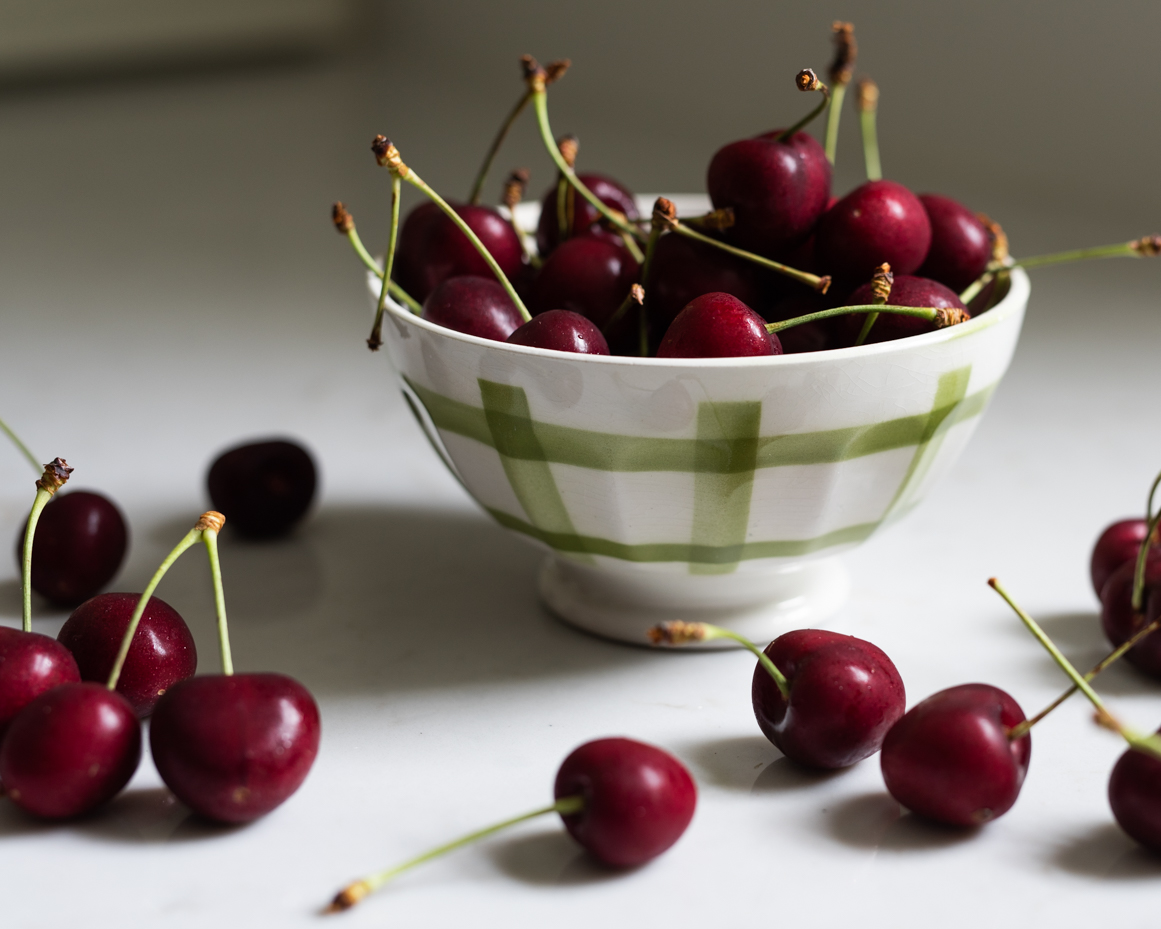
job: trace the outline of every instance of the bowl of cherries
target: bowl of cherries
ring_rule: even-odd
[[[956,461],[1010,363],[1031,289],[1024,267],[1083,257],[1155,255],[1161,244],[1156,237],[1081,252],[1014,260],[1000,225],[943,195],[919,195],[881,175],[875,130],[878,89],[868,80],[856,85],[868,180],[840,198],[830,182],[842,101],[854,74],[854,36],[836,27],[837,53],[825,84],[809,68],[794,76],[810,107],[794,124],[723,145],[709,162],[706,197],[638,197],[610,176],[577,171],[577,138],[554,136],[548,120],[547,91],[569,67],[522,58],[524,91],[493,142],[467,201],[449,203],[420,178],[389,139],[378,135],[371,148],[393,184],[390,237],[382,260],[368,252],[345,205],[335,203],[332,219],[365,265],[377,312],[368,347],[386,349],[408,404],[443,463],[496,522],[548,549],[539,589],[548,607],[571,624],[608,637],[645,645],[653,625],[676,618],[716,623],[758,640],[823,621],[844,602],[849,587],[839,556],[907,513]],[[514,170],[504,185],[503,208],[480,205],[484,177],[513,120],[531,108],[556,176],[539,203],[521,203],[529,172]],[[400,221],[400,194],[405,182],[426,198]],[[826,113],[824,144],[804,130]]]

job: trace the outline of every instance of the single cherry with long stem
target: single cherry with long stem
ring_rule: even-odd
[[[696,806],[697,786],[686,768],[675,758],[657,747],[626,738],[603,738],[580,745],[561,764],[554,784],[554,803],[469,834],[385,870],[370,874],[348,885],[336,895],[325,912],[336,912],[348,909],[405,871],[518,823],[550,813],[558,813],[570,835],[596,859],[611,868],[634,868],[662,854],[680,838],[691,820]]]

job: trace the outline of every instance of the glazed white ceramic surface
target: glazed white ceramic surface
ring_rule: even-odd
[[[541,598],[563,620],[607,637],[645,645],[647,627],[666,619],[700,619],[725,625],[757,641],[767,641],[789,628],[820,624],[845,601],[849,585],[839,556],[908,513],[949,469],[967,443],[1013,355],[1029,294],[1028,278],[1016,270],[1008,296],[986,313],[957,327],[891,342],[814,353],[755,358],[675,359],[586,356],[492,342],[433,325],[391,303],[382,337],[411,409],[444,463],[492,518],[550,552],[540,579]]]

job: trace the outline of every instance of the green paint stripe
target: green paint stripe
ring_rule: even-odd
[[[499,510],[488,509],[489,514],[504,527],[531,537],[558,551],[586,555],[599,555],[637,563],[679,562],[707,565],[733,565],[741,561],[766,558],[803,556],[834,547],[862,542],[880,526],[878,522],[846,527],[812,539],[748,542],[737,545],[718,546],[677,543],[655,543],[627,544],[597,537],[568,533],[548,532]]]
[[[646,438],[592,431],[532,421],[534,429],[507,444],[508,453],[517,459],[554,462],[603,471],[634,472],[736,473],[747,468],[727,455],[703,454],[698,439]],[[996,385],[992,385],[969,396],[930,412],[871,425],[758,438],[754,467],[759,468],[834,463],[922,443],[932,413],[953,417],[956,422],[979,414],[985,408]],[[437,428],[496,447],[484,409],[447,398],[407,380]],[[503,423],[502,413],[495,422]]]
[[[746,539],[757,455],[762,407],[761,402],[705,402],[699,403],[694,486],[694,504],[691,545],[695,549],[711,549],[715,551],[740,550]],[[736,568],[737,561],[711,563],[691,561],[690,573],[728,573]]]

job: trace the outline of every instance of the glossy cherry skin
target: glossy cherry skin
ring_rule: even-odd
[[[707,188],[715,209],[733,208],[736,222],[727,236],[742,248],[772,257],[805,242],[825,209],[830,198],[831,166],[821,145],[810,135],[799,131],[785,142],[778,141],[781,129],[757,137],[729,143],[715,153],[707,170]]]
[[[293,441],[278,439],[242,445],[224,452],[213,462],[207,477],[207,489],[214,507],[226,517],[228,527],[242,535],[256,540],[286,535],[306,513],[312,502],[317,484],[317,474],[313,459],[307,450]]]
[[[1003,815],[1016,801],[1027,771],[1032,748],[1029,734],[1010,741],[1006,732],[1026,718],[1018,704],[1004,691],[986,684],[964,684],[938,692],[912,708],[889,730],[881,749],[882,772],[889,792],[900,803],[917,814],[953,826],[977,826]]]
[[[57,494],[42,511],[36,530],[33,549],[31,587],[47,599],[60,606],[75,606],[92,596],[113,579],[122,564],[128,545],[128,531],[124,518],[114,503],[101,494],[87,491],[65,491]],[[23,529],[18,535],[16,547],[17,565],[22,563],[24,536]]]
[[[161,695],[177,682],[194,675],[197,665],[196,645],[190,630],[178,612],[159,598],[151,597],[141,618],[118,679],[116,690],[128,699],[139,717],[144,718],[150,714]],[[137,593],[104,593],[88,600],[74,611],[58,633],[58,641],[75,656],[82,680],[103,683],[107,681],[139,598]]]
[[[393,276],[409,295],[423,303],[438,284],[450,277],[467,275],[490,278],[494,277],[493,272],[471,242],[448,216],[431,202],[419,206],[409,214],[401,229]],[[496,209],[486,206],[453,204],[453,208],[480,240],[509,279],[518,275],[523,265],[523,250],[515,231]]]
[[[269,672],[194,677],[175,685],[157,702],[150,728],[150,741],[154,762],[164,782],[182,802],[204,817],[227,823],[249,822],[276,808],[298,789],[310,770],[320,745],[320,719],[317,705],[305,687],[289,677]]]
[[[922,203],[910,190],[895,182],[882,180],[866,182],[833,205],[819,220],[816,235],[816,246],[820,265],[842,285],[852,286],[869,280],[880,263],[887,262],[896,276],[913,274],[923,263],[930,247],[932,234],[931,225]]]
[[[764,735],[789,758],[804,765],[827,769],[847,767],[878,751],[889,729],[904,713],[906,700],[903,681],[889,657],[874,645],[856,637],[820,630],[806,629],[789,632],[769,643],[764,652],[787,679],[789,698],[784,698],[771,676],[759,662],[752,678],[752,702],[757,722]]]
[[[63,684],[80,682],[81,678],[77,663],[67,648],[48,636],[7,627],[0,626],[0,741],[15,715],[41,694]]]
[[[689,303],[673,321],[662,340],[656,357],[689,358],[753,356],[783,354],[778,336],[767,333],[764,319],[735,297],[724,293],[711,293],[702,295]]]
[[[68,683],[47,691],[31,702],[14,718],[0,747],[0,778],[8,798],[36,816],[55,819],[77,816],[111,799],[129,782],[141,758],[141,727],[133,708],[121,695],[95,683]]]
[[[565,309],[585,316],[600,328],[605,324],[629,294],[632,284],[637,281],[640,269],[638,264],[620,241],[591,235],[583,235],[561,243],[544,262],[533,286],[532,310],[534,314],[554,309]]]
[[[572,752],[559,767],[554,788],[555,799],[580,795],[585,807],[578,813],[561,816],[570,835],[599,861],[613,868],[636,867],[660,855],[680,838],[694,815],[697,798],[696,784],[686,768],[679,761],[659,748],[627,738],[604,738],[585,743]]]
[[[1113,768],[1108,785],[1108,797],[1111,809],[1118,824],[1131,837],[1145,847],[1155,852],[1161,852],[1161,760],[1145,752],[1129,749],[1123,753]]]
[[[954,291],[935,281],[908,275],[896,275],[891,289],[889,303],[900,306],[966,309]],[[936,330],[934,324],[921,318],[882,312],[877,318],[866,340],[867,344],[895,340]],[[849,314],[839,318],[839,339],[846,345],[853,345],[866,320],[866,314]],[[842,303],[846,305],[865,305],[873,302],[872,284],[866,283],[855,290]]]
[[[630,219],[635,219],[639,216],[634,195],[626,187],[610,177],[595,173],[578,174],[579,180],[605,205],[620,212]],[[537,231],[537,247],[541,256],[546,257],[560,244],[559,223],[557,204],[557,185],[553,184],[545,193],[541,201],[541,209]],[[601,215],[586,199],[570,188],[568,193],[572,206],[573,219],[569,229],[569,238],[600,230],[598,223]]]
[[[992,245],[988,230],[972,211],[950,198],[934,194],[924,194],[919,196],[931,226],[931,244],[927,255],[917,275],[936,280],[959,293],[983,274],[991,258]]]
[[[1136,560],[1141,543],[1146,539],[1147,523],[1143,518],[1121,520],[1112,524],[1104,530],[1094,546],[1090,562],[1090,575],[1094,591],[1100,598],[1105,585],[1112,573],[1124,563]]]
[[[1106,637],[1114,647],[1121,645],[1161,613],[1161,552],[1152,549],[1146,562],[1144,601],[1142,614],[1135,614],[1132,608],[1131,600],[1136,561],[1128,561],[1115,570],[1106,582],[1102,591],[1101,625]],[[1125,654],[1125,660],[1146,674],[1161,678],[1161,632],[1153,632]]]
[[[450,329],[483,338],[503,341],[524,322],[519,311],[501,284],[493,278],[470,276],[458,276],[446,279],[435,288],[424,302],[422,315],[424,319]]]
[[[610,351],[606,340],[600,330],[587,318],[577,313],[566,310],[551,310],[539,314],[513,332],[507,339],[508,343],[582,354],[610,355]]]

